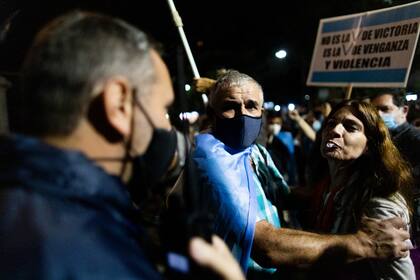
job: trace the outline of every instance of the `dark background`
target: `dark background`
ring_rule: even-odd
[[[318,26],[319,19],[355,13],[407,3],[412,1],[363,0],[283,1],[175,0],[175,4],[183,20],[185,32],[189,41],[201,75],[211,77],[218,68],[233,68],[253,76],[264,88],[266,100],[281,104],[292,102],[305,103],[304,95],[309,95],[313,101],[318,95],[318,88],[305,86]],[[29,1],[9,0],[0,0],[0,21],[3,31],[3,41],[0,45],[0,74],[14,81],[25,53],[36,31],[50,19],[64,12],[75,8],[96,11],[120,17],[135,25],[149,34],[162,44],[164,57],[170,69],[178,97],[183,96],[187,101],[196,98],[185,92],[184,83],[191,83],[192,74],[169,10],[166,0],[135,1],[119,0],[52,1],[48,0]],[[273,55],[281,48],[287,49],[288,55],[285,60],[279,60]],[[14,11],[18,11],[10,25],[7,34],[4,30],[7,19]],[[331,95],[344,93],[343,89],[330,89]],[[419,68],[416,54],[411,73]],[[416,82],[412,78],[408,86],[414,89]]]

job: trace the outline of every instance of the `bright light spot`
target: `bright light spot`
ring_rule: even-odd
[[[304,98],[306,100],[310,100],[310,96],[309,95],[305,95]]]
[[[295,109],[295,105],[293,103],[289,103],[291,104],[288,104],[288,109],[289,111],[293,111]]]
[[[181,112],[179,115],[179,119],[182,120],[186,120],[191,124],[197,121],[199,117],[199,113],[195,111],[191,111],[193,112]]]
[[[406,100],[409,101],[416,101],[418,97],[417,94],[409,94],[407,95],[406,96]]]
[[[208,96],[206,94],[202,94],[201,96],[204,104],[207,105],[208,101]]]
[[[182,112],[179,114],[179,118],[182,120],[187,120],[189,117],[190,113],[188,112]]]
[[[276,112],[280,111],[281,107],[280,105],[276,105],[275,104],[274,109]]]
[[[268,102],[264,102],[264,108],[267,110],[271,110],[273,109],[275,104],[273,104],[275,103],[270,101]]]
[[[190,91],[191,90],[191,86],[189,84],[185,84],[185,91]]]
[[[168,119],[170,118],[170,117],[168,113],[167,112],[165,116],[167,120]]]
[[[275,55],[276,57],[280,59],[283,59],[287,56],[287,52],[284,50],[280,50],[276,52]]]

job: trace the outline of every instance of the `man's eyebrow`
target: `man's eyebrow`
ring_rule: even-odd
[[[227,99],[229,100],[224,100],[223,99],[222,104],[237,104],[241,102],[236,101],[238,100],[230,99],[231,100]]]
[[[249,105],[258,106],[259,104],[260,103],[256,100],[251,99],[246,101],[246,105]]]

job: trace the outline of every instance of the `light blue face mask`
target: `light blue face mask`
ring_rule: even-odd
[[[315,120],[312,125],[312,127],[316,132],[320,130],[322,125],[322,124],[319,120]]]
[[[397,127],[398,126],[396,122],[395,121],[395,120],[392,115],[386,114],[381,114],[381,116],[385,124],[389,129],[393,129]]]

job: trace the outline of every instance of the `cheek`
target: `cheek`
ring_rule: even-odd
[[[362,138],[354,139],[350,146],[349,153],[353,154],[351,155],[357,158],[365,152],[367,143],[366,144],[366,139]]]
[[[233,110],[229,110],[225,111],[220,113],[220,114],[222,118],[234,118],[235,116],[235,111]]]
[[[171,128],[171,123],[169,117],[169,116],[166,110],[162,110],[157,114],[153,120],[156,127],[156,128],[160,128],[170,130]]]
[[[247,110],[247,115],[255,117],[259,117],[262,116],[262,110],[260,109],[257,109],[253,110]]]
[[[150,107],[149,112],[151,120],[156,128],[169,129],[167,130],[171,129],[171,125],[168,112],[164,104],[158,104],[152,104]]]
[[[151,140],[153,131],[150,125],[148,125],[147,121],[143,118],[139,116],[140,117],[137,117],[134,129],[133,137],[132,142],[132,150],[131,152],[133,156],[140,155],[144,154]]]

